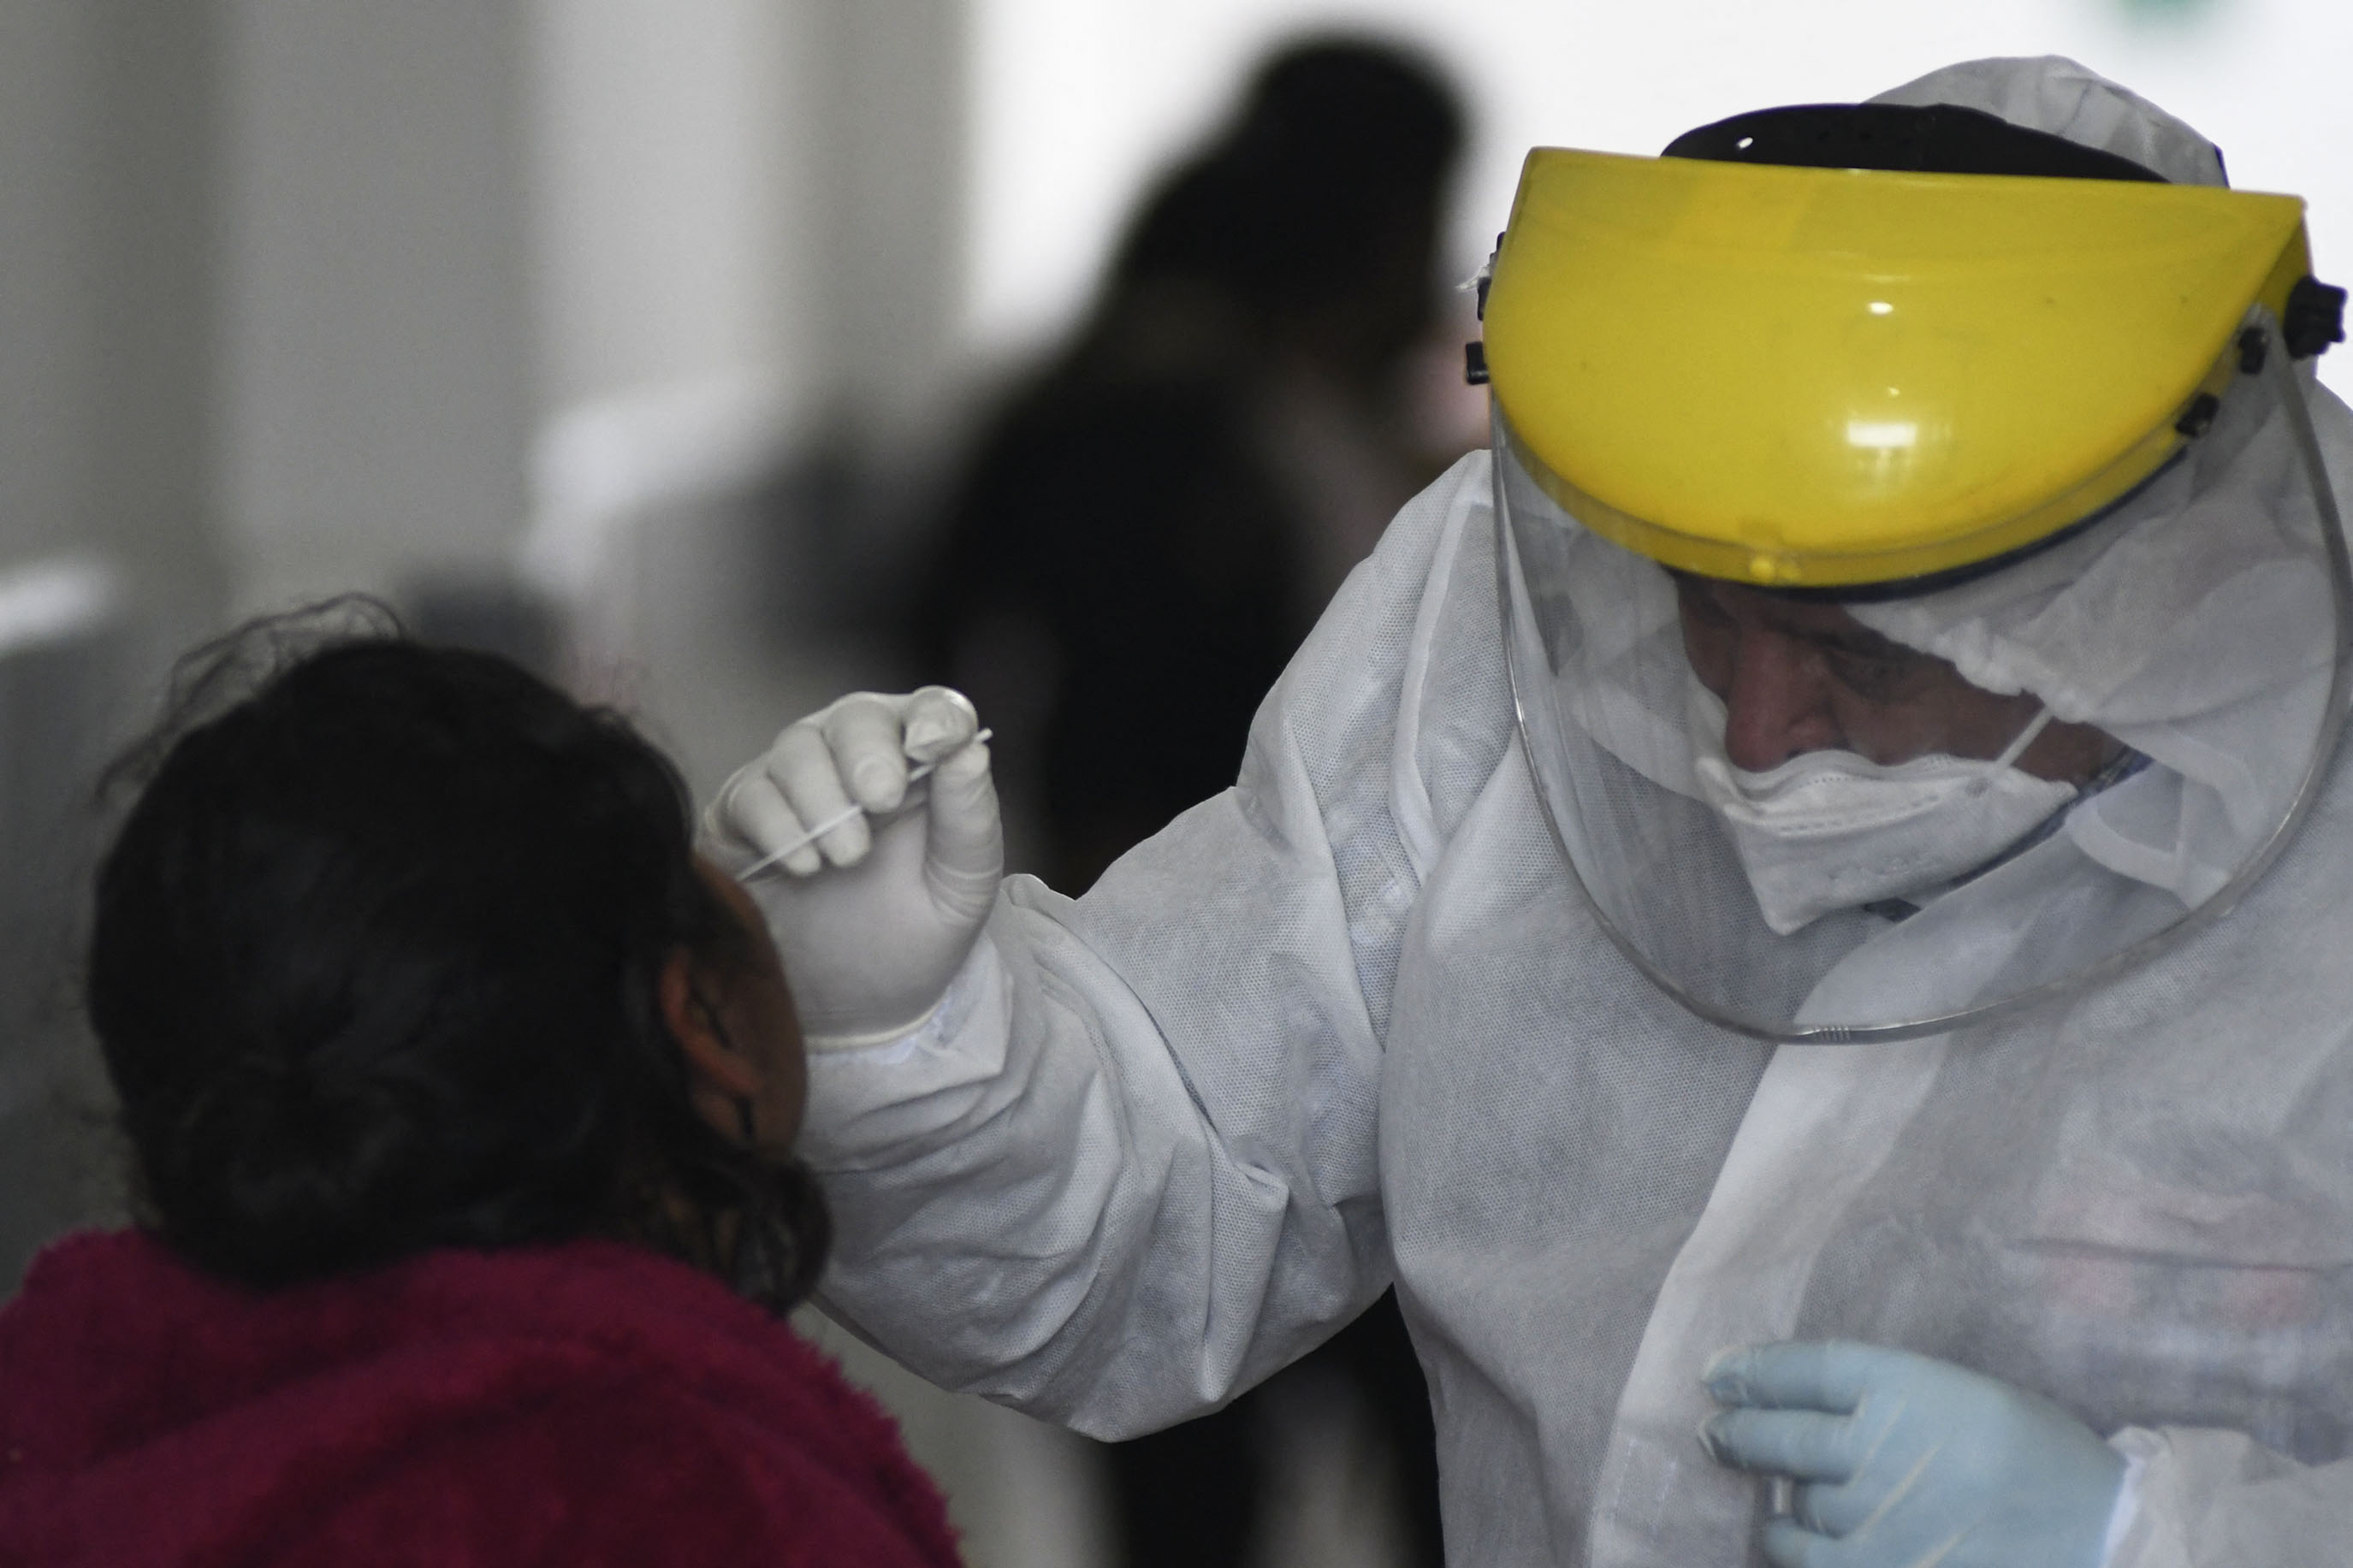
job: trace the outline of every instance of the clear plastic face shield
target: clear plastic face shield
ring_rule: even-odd
[[[2178,269],[2150,276],[2104,211],[2052,244],[2050,213],[2090,182],[1970,178],[1910,179],[1916,212],[1856,207],[1879,251],[1855,266],[1856,237],[1821,209],[1862,193],[1817,171],[1715,166],[1619,180],[1637,160],[1541,153],[1581,162],[1545,195],[1533,159],[1488,303],[1500,577],[1514,691],[1540,800],[1594,912],[1626,956],[1696,1016],[1754,1037],[1829,1043],[1910,1038],[2049,1003],[2131,966],[2230,910],[2291,841],[2337,749],[2353,669],[2353,582],[2308,391],[2316,286],[2306,281],[2299,210],[2225,205],[2284,200],[2180,187],[2127,187]],[[2021,313],[2047,329],[2021,363],[1998,353]],[[2183,320],[2179,268],[2202,268],[2206,308]],[[1707,279],[1722,308],[1668,316]]]

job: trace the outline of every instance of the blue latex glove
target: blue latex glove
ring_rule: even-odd
[[[1702,1439],[1719,1464],[1797,1480],[1793,1515],[1775,1518],[1765,1527],[1765,1553],[1779,1568],[2098,1568],[2106,1533],[2126,1462],[2083,1423],[2042,1397],[1952,1364],[1905,1352],[1854,1342],[1777,1343],[1725,1352],[1702,1374],[1710,1394],[1730,1408],[1704,1424]]]

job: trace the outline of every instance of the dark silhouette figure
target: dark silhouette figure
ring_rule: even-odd
[[[1252,714],[1345,571],[1369,549],[1392,511],[1457,453],[1428,450],[1413,427],[1409,368],[1440,321],[1435,273],[1443,192],[1462,133],[1453,96],[1429,67],[1392,48],[1352,40],[1293,46],[1261,68],[1231,127],[1151,192],[1119,247],[1099,300],[1075,338],[988,421],[946,511],[942,545],[919,601],[915,648],[924,677],[960,684],[996,724],[1010,796],[1028,785],[1039,837],[1031,867],[1075,895],[1126,848],[1234,781]],[[1243,1563],[1260,1516],[1265,1398],[1254,1392],[1221,1414],[1112,1449],[1122,1527],[1132,1568]],[[1339,1375],[1387,1438],[1415,1560],[1440,1562],[1433,1440],[1426,1389],[1392,1296],[1283,1378]]]

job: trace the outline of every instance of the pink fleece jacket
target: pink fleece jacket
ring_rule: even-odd
[[[199,1274],[144,1235],[77,1235],[44,1253],[0,1318],[0,1565],[301,1564],[734,1564],[943,1568],[958,1561],[942,1501],[880,1408],[786,1326],[687,1267],[638,1248],[597,1241],[498,1252],[439,1251],[370,1273],[256,1294]]]

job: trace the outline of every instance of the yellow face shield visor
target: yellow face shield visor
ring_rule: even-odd
[[[1778,589],[1864,588],[1948,574],[2009,556],[2064,532],[2133,490],[2199,434],[2240,363],[2239,335],[2252,306],[2286,321],[2292,349],[2310,267],[2300,199],[2207,187],[2096,179],[1926,174],[1751,164],[1540,149],[1529,156],[1484,302],[1484,358],[1513,457],[1587,529],[1673,569]]]

